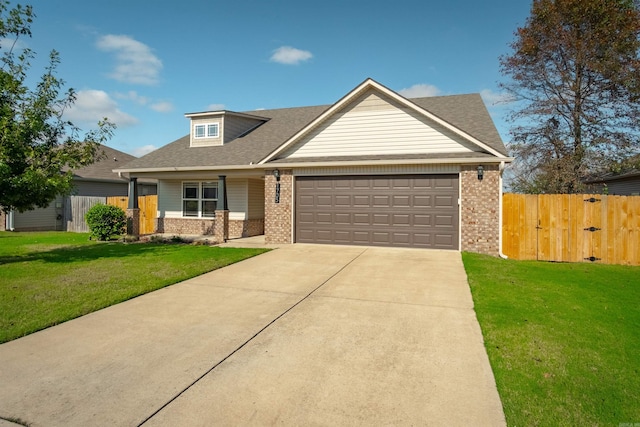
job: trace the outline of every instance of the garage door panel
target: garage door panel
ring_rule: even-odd
[[[431,227],[432,225],[432,215],[428,214],[414,214],[413,217],[413,222],[414,226]]]
[[[367,207],[367,208],[371,206],[371,196],[367,195],[354,195],[353,198],[353,206],[356,207]]]
[[[332,234],[333,234],[331,230],[316,230],[313,234],[313,238],[319,242],[322,243],[329,243],[333,242],[333,238]]]
[[[350,231],[344,230],[335,230],[334,233],[334,242],[337,243],[347,244],[351,242],[352,240],[352,234]]]
[[[411,242],[411,234],[409,233],[393,232],[392,237],[392,243],[395,245],[408,246]]]
[[[392,197],[393,207],[396,208],[406,208],[411,206],[410,202],[412,198],[408,195],[395,195],[393,196]]]
[[[392,206],[391,205],[391,196],[385,195],[374,195],[373,198],[373,206],[377,208],[388,207]]]
[[[451,190],[456,189],[456,193],[457,192],[458,182],[457,176],[454,180],[454,178],[442,178],[435,180],[434,184],[434,188],[437,189],[446,189]]]
[[[295,234],[297,242],[371,245],[458,249],[459,214],[458,209],[458,175],[409,175],[404,176],[311,177],[297,177],[296,184]]]
[[[457,206],[457,199],[449,195],[439,195],[435,197],[435,201],[434,206],[436,208],[453,208],[456,204]]]
[[[335,224],[340,225],[350,225],[352,221],[351,220],[351,214],[349,213],[335,213],[334,216]]]
[[[411,215],[407,214],[393,214],[392,217],[394,226],[407,226],[411,225]]]
[[[436,234],[435,237],[435,247],[438,248],[445,248],[447,249],[454,245],[454,243],[452,240],[452,236],[449,234]]]
[[[373,178],[371,187],[379,191],[380,190],[386,190],[391,189],[391,184],[390,179],[384,178]]]
[[[416,207],[420,207],[427,208],[432,206],[432,196],[428,195],[414,195],[413,198],[413,206]]]
[[[414,233],[413,238],[414,238],[413,242],[415,246],[426,247],[430,247],[431,245],[431,234],[429,233]]]
[[[358,244],[369,244],[371,241],[370,231],[354,231],[352,234],[352,239],[353,243]]]
[[[313,205],[317,207],[333,208],[333,203],[331,195],[317,195],[315,197]]]
[[[371,234],[372,237],[371,242],[372,244],[385,245],[389,245],[391,242],[391,234],[390,232],[378,231],[373,231]]]
[[[450,215],[435,215],[435,226],[439,228],[446,227],[452,228],[458,224],[454,222],[454,217]]]
[[[371,214],[365,213],[356,213],[352,215],[353,220],[353,224],[357,226],[360,225],[367,226],[371,225]]]
[[[314,216],[315,223],[320,224],[324,224],[329,225],[333,224],[334,220],[333,222],[332,214],[327,212],[317,212]]]
[[[384,225],[388,226],[391,225],[391,215],[389,214],[375,213],[372,216],[372,224],[375,225],[380,226]]]

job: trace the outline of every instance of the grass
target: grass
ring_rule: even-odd
[[[640,423],[640,295],[640,267],[586,264],[566,264],[505,260],[464,252],[463,259],[470,283],[476,310],[508,424],[512,426],[581,426],[614,425]]]
[[[18,233],[0,232],[0,343],[5,342],[149,292],[262,253],[264,249],[246,249],[159,243],[130,244],[89,241],[87,234],[51,232],[41,233]]]

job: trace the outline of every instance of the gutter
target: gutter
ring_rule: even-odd
[[[499,257],[503,259],[509,259],[503,252],[503,190],[503,172],[505,168],[505,161],[501,161],[499,168]]]
[[[409,164],[415,165],[426,164],[460,164],[491,163],[499,163],[503,165],[514,160],[513,158],[503,157],[495,159],[489,158],[470,158],[449,158],[427,159],[408,159],[386,160],[362,160],[340,161],[305,162],[303,157],[300,162],[272,162],[261,164],[237,165],[203,166],[167,167],[155,168],[113,169],[113,173],[135,173],[158,172],[193,172],[191,171],[256,170],[302,168],[322,167],[394,165]]]

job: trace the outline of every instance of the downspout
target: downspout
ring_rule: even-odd
[[[13,231],[15,230],[14,225],[14,210],[10,210],[7,216],[6,222],[7,221],[6,225],[6,229],[10,230],[8,231]]]
[[[508,259],[508,256],[505,255],[502,250],[503,246],[503,172],[505,168],[505,161],[501,161],[499,168],[499,256],[504,259]]]

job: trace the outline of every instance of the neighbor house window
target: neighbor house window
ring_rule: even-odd
[[[214,217],[217,203],[218,191],[217,182],[183,182],[182,198],[183,212],[183,217],[197,217],[210,218]]]
[[[219,138],[219,124],[217,123],[212,124],[199,124],[194,126],[194,138]]]

